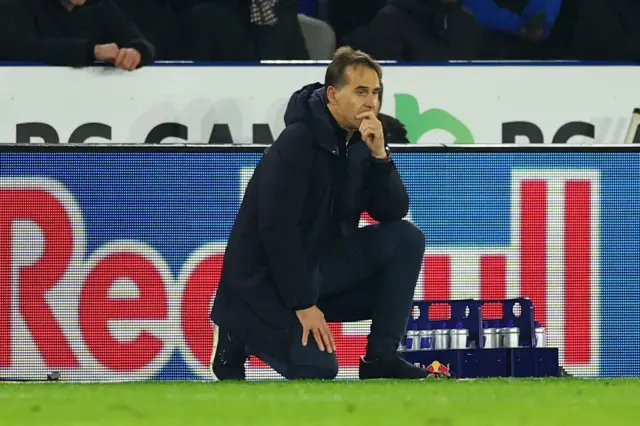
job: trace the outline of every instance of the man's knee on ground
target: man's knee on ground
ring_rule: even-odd
[[[332,380],[338,375],[338,366],[337,362],[325,365],[295,365],[290,368],[287,379],[292,380],[298,379],[309,380]]]
[[[413,252],[418,252],[422,255],[425,249],[425,236],[422,230],[410,222],[404,220],[400,220],[391,223],[388,225],[391,229],[393,237],[397,240],[402,250]]]

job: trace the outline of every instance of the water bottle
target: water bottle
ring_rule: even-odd
[[[447,327],[445,322],[440,324],[440,328],[434,331],[434,350],[444,350],[449,349],[449,330],[445,327]]]
[[[514,326],[514,321],[507,321],[506,327],[502,328],[502,347],[509,348],[515,348],[519,346],[519,328]]]
[[[420,350],[433,350],[434,344],[433,339],[434,341],[434,332],[431,328],[431,324],[427,324],[425,329],[420,331],[419,335],[420,337]]]
[[[415,351],[419,349],[419,331],[417,330],[417,326],[414,322],[409,330],[407,330],[406,337],[406,341],[405,345],[407,351]]]
[[[545,328],[541,326],[540,322],[536,321],[535,322],[535,347],[546,347],[546,332]]]
[[[502,329],[500,320],[494,320],[491,322],[491,326],[495,331],[494,340],[495,348],[499,348],[502,347]]]
[[[406,335],[403,335],[398,345],[398,349],[396,349],[400,352],[402,352],[406,351]]]
[[[450,349],[466,349],[467,347],[469,332],[469,330],[463,328],[463,324],[460,321],[456,323],[455,329],[450,330]]]
[[[489,322],[487,321],[483,321],[483,348],[489,349],[493,349],[498,347],[498,338],[497,329],[494,327],[490,327]]]

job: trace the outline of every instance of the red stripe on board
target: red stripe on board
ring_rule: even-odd
[[[424,257],[423,271],[424,287],[424,298],[428,300],[446,300],[450,299],[451,274],[451,263],[449,255],[428,255]],[[450,318],[450,305],[433,305],[429,312],[429,317],[433,320],[446,319]]]
[[[535,319],[546,327],[546,280],[547,268],[546,263],[547,245],[546,241],[547,235],[547,186],[546,181],[538,180],[530,180],[521,182],[521,238],[520,244],[521,250],[521,265],[520,273],[521,295],[533,300]]]
[[[565,184],[565,232],[564,237],[565,257],[564,261],[565,297],[565,350],[564,359],[566,364],[581,364],[590,362],[590,298],[591,294],[590,277],[591,214],[590,191],[590,183],[586,181],[570,181]]]
[[[0,208],[0,367],[11,367],[11,261],[11,229],[12,223],[5,205],[11,205],[11,197],[9,191],[0,191],[0,197],[2,208]]]
[[[506,255],[482,255],[480,259],[481,299],[506,299]],[[502,309],[500,304],[487,304],[483,309],[483,318],[502,318]]]

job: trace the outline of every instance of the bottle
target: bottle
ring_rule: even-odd
[[[406,335],[403,335],[398,345],[398,349],[396,349],[400,352],[402,352],[406,351]]]
[[[535,322],[535,347],[546,347],[546,332],[545,328],[541,326],[540,322],[536,321]]]
[[[450,330],[450,349],[466,349],[468,342],[469,330],[463,328],[463,324],[459,320],[456,324],[455,328]]]
[[[502,328],[502,347],[509,348],[515,348],[519,346],[519,332],[520,332],[519,328],[515,327],[513,321],[507,321],[506,327]]]
[[[486,349],[493,349],[498,347],[498,337],[496,328],[490,326],[489,321],[483,321],[483,342],[482,347]]]
[[[433,339],[434,341],[434,332],[431,328],[431,324],[427,324],[425,329],[420,331],[419,335],[420,337],[420,344],[419,346],[420,350],[433,350],[434,344]]]
[[[406,341],[405,345],[406,347],[406,351],[414,351],[419,349],[419,331],[417,330],[417,326],[415,323],[411,325],[411,327],[406,333]]]
[[[494,340],[495,348],[499,348],[502,347],[502,332],[501,321],[499,320],[493,320],[491,323],[491,328],[495,329],[495,333]]]
[[[434,330],[434,350],[444,350],[449,349],[449,331],[447,328],[446,322],[442,322],[439,329]]]

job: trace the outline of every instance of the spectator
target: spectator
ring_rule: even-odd
[[[481,56],[484,59],[545,59],[550,45],[549,40],[555,23],[560,11],[562,0],[461,0],[464,7],[471,11],[485,31]]]
[[[433,60],[471,60],[477,57],[481,44],[482,29],[471,14],[464,10],[455,1],[443,0],[389,0],[388,4],[377,13],[370,25],[369,42],[368,50],[377,60],[397,60],[410,61]]]
[[[382,106],[384,85],[381,81],[381,87],[379,93],[379,101],[376,112],[379,120],[382,124],[385,141],[390,144],[409,144],[410,142],[407,138],[407,130],[404,124],[394,117],[381,113],[380,110]]]
[[[559,14],[563,0],[518,0],[507,3],[493,0],[462,0],[463,6],[469,9],[483,28],[490,31],[497,31],[518,36],[522,36],[535,41],[549,38],[554,23]],[[507,7],[500,7],[499,3],[504,4],[510,4],[516,11]]]
[[[123,10],[131,21],[134,22],[141,32],[156,48],[155,60],[182,60],[186,59],[180,49],[180,41],[178,36],[176,16],[168,0],[114,0]]]
[[[355,49],[366,49],[366,42],[368,34],[368,26],[378,11],[386,4],[387,0],[327,0],[328,21],[336,33],[336,38],[340,45],[348,45]]]
[[[404,124],[400,121],[394,117],[385,114],[379,113],[378,118],[381,122],[384,130],[385,140],[390,144],[409,144],[410,142],[407,137],[407,130]]]
[[[571,38],[572,47],[582,59],[601,60],[635,61],[640,63],[640,0],[581,0],[578,7],[577,14]]]
[[[549,38],[541,43],[544,51],[536,53],[535,58],[540,59],[616,60],[640,62],[640,23],[637,18],[640,14],[640,1],[636,0],[562,0],[558,15],[549,34]]]
[[[180,17],[187,57],[194,60],[241,61],[310,59],[298,19],[296,2],[288,0],[182,0],[180,5],[176,4]]]
[[[90,2],[85,6],[85,0],[4,0],[0,5],[0,60],[9,61],[33,61],[65,66],[89,66],[96,60],[114,63],[119,69],[133,70],[154,60],[154,48],[126,17],[120,8],[110,0]]]

